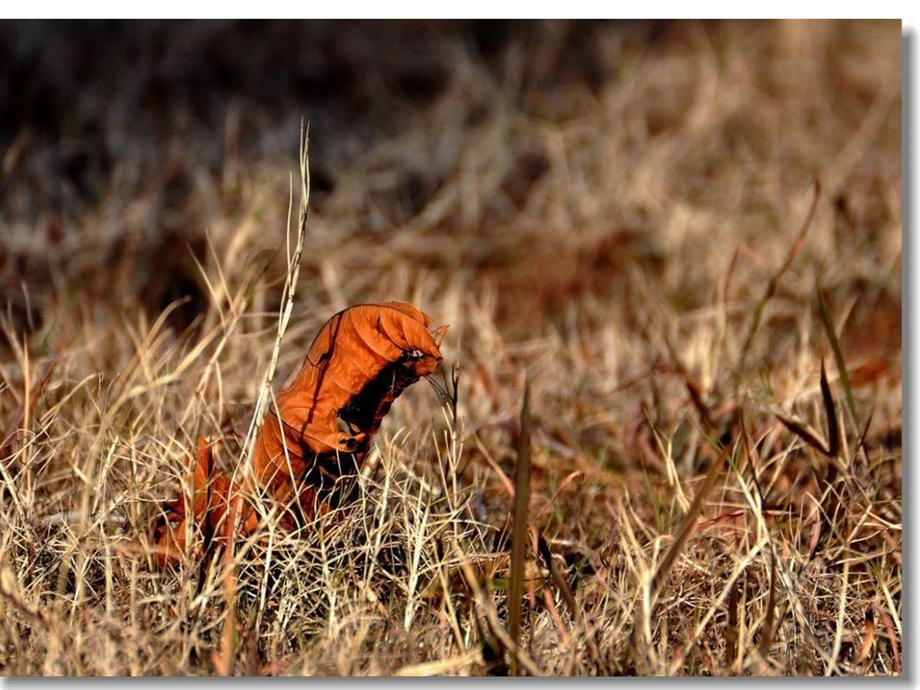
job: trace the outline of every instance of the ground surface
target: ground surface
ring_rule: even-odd
[[[514,662],[531,674],[897,675],[901,669],[901,36],[899,22],[763,23],[57,23],[0,23],[0,473],[0,672],[7,674],[505,674]],[[346,305],[384,299],[410,300],[450,329],[442,351],[459,369],[458,404],[444,407],[432,387],[420,382],[397,401],[376,442],[376,471],[362,483],[358,503],[296,535],[275,534],[243,547],[231,569],[190,559],[177,570],[158,572],[149,561],[150,529],[165,499],[177,496],[196,437],[218,441],[222,467],[235,464],[272,351],[286,266],[285,234],[302,117],[310,122],[311,213],[292,319],[280,349],[275,388],[289,380],[320,323]],[[527,563],[519,654],[511,654],[508,596],[512,498],[525,376],[530,383],[531,490]]]

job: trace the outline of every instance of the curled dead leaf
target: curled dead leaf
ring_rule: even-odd
[[[352,306],[334,315],[320,329],[306,355],[300,371],[291,384],[278,394],[275,408],[268,411],[256,439],[253,457],[254,490],[214,469],[211,447],[201,438],[191,472],[191,511],[186,496],[169,503],[154,532],[158,563],[161,567],[175,562],[187,549],[188,534],[201,533],[204,543],[213,538],[230,543],[235,524],[238,529],[235,539],[250,534],[258,528],[259,514],[254,500],[272,501],[281,514],[280,525],[289,530],[344,500],[342,480],[358,473],[384,417],[397,397],[409,386],[434,372],[443,359],[439,348],[449,326],[429,330],[431,318],[409,303],[390,302]]]

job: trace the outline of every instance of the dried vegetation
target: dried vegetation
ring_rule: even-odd
[[[901,34],[898,22],[234,24],[44,24],[0,23],[0,325],[0,671],[4,674],[463,674],[895,675],[901,673]],[[385,421],[355,503],[292,535],[266,526],[234,552],[162,572],[151,566],[151,529],[164,500],[188,485],[187,458],[199,434],[218,442],[221,467],[237,464],[275,340],[298,197],[297,146],[301,116],[310,122],[311,208],[294,308],[277,364],[276,391],[294,374],[319,324],[350,303],[407,299],[452,328],[441,350],[460,374],[450,401],[421,383],[401,397]],[[514,510],[515,468],[526,466],[530,501]]]

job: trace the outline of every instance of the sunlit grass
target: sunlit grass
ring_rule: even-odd
[[[0,671],[6,675],[91,674],[484,675],[489,673],[691,675],[895,675],[901,673],[901,253],[900,28],[898,23],[792,23],[680,24],[637,41],[613,24],[594,32],[591,53],[603,67],[591,81],[565,61],[565,39],[549,30],[537,47],[514,43],[493,65],[445,33],[446,83],[435,99],[342,165],[330,190],[313,192],[297,291],[284,340],[276,338],[287,265],[288,204],[298,204],[297,133],[289,141],[290,160],[265,157],[244,166],[229,153],[242,125],[227,126],[225,168],[215,173],[188,152],[172,161],[187,183],[181,209],[168,202],[169,174],[132,196],[116,184],[97,208],[70,209],[73,233],[58,241],[45,223],[0,208],[3,277],[24,272],[0,322]],[[353,502],[293,534],[271,522],[231,554],[211,553],[162,572],[153,567],[151,528],[164,503],[182,493],[197,436],[217,442],[217,463],[228,471],[239,463],[264,377],[276,364],[275,390],[296,371],[318,326],[347,305],[386,299],[411,301],[450,329],[443,347],[446,368],[457,366],[456,398],[448,402],[423,381],[403,393],[384,422]],[[527,523],[512,519],[524,380],[530,381],[530,497]],[[139,237],[169,218],[178,254],[149,254]],[[508,595],[519,572],[524,586],[519,641],[512,634]],[[524,539],[523,564],[511,575],[514,532]],[[322,167],[315,140],[330,131],[313,127],[310,165]],[[190,267],[162,257],[190,255]],[[192,301],[169,291],[181,283]],[[48,276],[33,268],[44,255]]]

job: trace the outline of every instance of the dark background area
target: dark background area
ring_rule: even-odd
[[[615,30],[650,49],[670,31],[668,22],[622,22],[615,25],[593,22],[536,22],[485,20],[448,22],[380,21],[23,21],[0,23],[0,136],[6,147],[18,141],[22,158],[47,157],[62,186],[56,193],[38,188],[31,213],[50,206],[67,212],[69,203],[93,203],[105,194],[120,161],[143,150],[145,162],[154,169],[178,139],[187,152],[218,172],[226,154],[222,133],[230,117],[243,133],[235,151],[244,157],[288,156],[300,116],[309,120],[315,138],[316,191],[323,192],[335,186],[337,165],[360,148],[405,129],[414,114],[430,105],[447,88],[453,68],[452,51],[463,50],[496,79],[501,79],[503,57],[513,45],[540,58],[527,63],[518,98],[540,115],[565,116],[566,105],[549,97],[561,82],[575,82],[589,90],[599,88],[618,66],[602,62],[593,41],[598,30]],[[12,159],[7,164],[3,202],[9,205]]]
[[[672,28],[667,22],[533,22],[485,21],[8,21],[0,23],[0,144],[3,160],[0,184],[0,245],[0,298],[19,329],[39,328],[48,287],[75,282],[88,298],[108,302],[136,298],[152,317],[183,295],[194,298],[169,317],[182,329],[203,307],[193,256],[205,259],[207,218],[216,206],[226,215],[242,212],[239,187],[227,183],[228,162],[245,178],[246,168],[269,159],[293,168],[301,118],[309,122],[311,134],[311,207],[320,214],[343,175],[365,150],[410,131],[451,85],[458,50],[491,82],[515,79],[514,104],[541,119],[564,121],[618,71],[618,63],[604,60],[595,40],[599,32],[615,32],[637,51],[651,50]],[[439,171],[405,169],[372,195],[387,210],[390,227],[421,211],[445,181]],[[542,156],[523,156],[511,190],[520,197],[548,165]],[[468,128],[489,117],[494,107],[485,88],[481,94],[471,93],[459,126]],[[130,223],[132,201],[148,200],[154,214],[139,225]],[[127,254],[134,278],[126,280],[115,271],[101,280],[98,266],[121,264]],[[509,51],[519,54],[520,76],[508,75]],[[97,211],[107,216],[102,224],[90,219]]]

